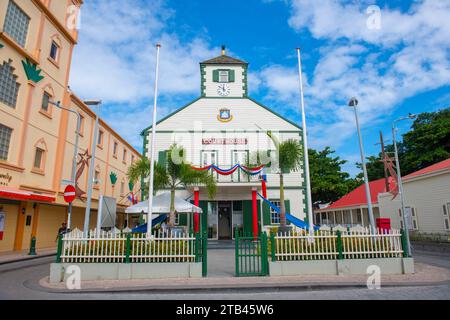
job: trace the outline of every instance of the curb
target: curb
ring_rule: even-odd
[[[0,261],[0,266],[2,265],[6,265],[19,262],[34,260],[47,257],[56,256],[56,253],[48,253],[50,254],[45,254],[33,256],[23,256],[23,257],[5,261]]]
[[[60,289],[55,289],[41,285],[41,281],[46,281],[47,276],[39,281],[40,291],[51,293],[68,294],[80,294],[129,293],[169,294],[198,293],[234,293],[251,292],[296,291],[310,291],[348,289],[367,289],[367,285],[362,283],[348,283],[332,284],[316,283],[294,284],[289,283],[271,284],[265,284],[261,283],[257,284],[241,285],[223,285],[189,286],[167,287],[168,286],[108,288],[102,289],[96,288],[76,290]],[[450,285],[450,281],[433,282],[389,283],[380,285],[382,288],[397,287],[417,287]]]

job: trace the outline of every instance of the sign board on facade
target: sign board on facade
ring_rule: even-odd
[[[104,228],[114,228],[116,224],[116,208],[117,210],[116,198],[108,197],[104,196],[100,196],[99,201],[99,206],[97,220],[97,230],[100,230]]]
[[[1,172],[3,173],[0,173],[0,186],[8,186],[9,184],[12,180],[12,176],[8,173],[7,172],[5,173]]]
[[[248,143],[248,139],[246,138],[203,138],[202,140],[202,144],[205,145],[247,145]]]

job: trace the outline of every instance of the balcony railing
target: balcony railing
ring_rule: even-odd
[[[218,183],[256,183],[260,181],[260,179],[259,175],[249,175],[244,172],[239,168],[231,175],[226,176],[222,175],[221,175],[214,171],[211,171]],[[233,165],[228,164],[228,165],[224,164],[226,165],[220,164],[222,165],[218,165],[220,168],[227,169],[232,167]]]

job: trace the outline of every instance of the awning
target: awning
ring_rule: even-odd
[[[152,213],[170,213],[170,193],[164,193],[153,198],[153,208]],[[196,212],[201,213],[203,212],[201,208],[196,206],[185,200],[175,196],[175,208],[176,212],[181,213],[192,213]],[[130,214],[137,213],[148,213],[148,201],[144,201],[127,208],[125,212]]]
[[[26,191],[8,188],[0,188],[0,198],[3,198],[17,200],[28,200],[40,202],[55,202],[56,198],[54,196],[37,193],[29,191]]]

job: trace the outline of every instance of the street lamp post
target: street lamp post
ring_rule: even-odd
[[[61,106],[59,101],[57,102],[49,101],[49,103],[55,106],[60,109],[65,110],[74,114],[77,116],[76,136],[75,138],[74,151],[72,167],[71,183],[75,186],[77,163],[78,151],[81,122],[81,116],[78,112],[68,108],[64,107]],[[73,206],[72,201],[69,205],[68,209],[67,228],[70,229],[71,227],[71,220],[73,208]]]
[[[84,229],[84,233],[88,234],[89,230],[90,218],[91,204],[94,174],[95,156],[98,137],[99,115],[99,111],[96,114],[95,112],[96,118],[94,130],[94,135],[91,148],[91,157],[89,169],[88,180],[88,190],[86,207],[85,214]],[[101,100],[88,100],[83,102],[89,106],[98,106],[100,110]]]
[[[373,213],[372,202],[369,183],[366,165],[362,137],[359,122],[358,112],[357,111],[358,101],[356,98],[352,98],[349,103],[349,107],[353,107],[354,109],[357,129],[359,140],[361,159],[365,183],[366,198],[368,207],[368,212],[371,228],[374,232],[376,228]]]
[[[403,117],[398,119],[394,121],[392,127],[393,141],[395,154],[395,158],[397,170],[397,177],[398,191],[400,195],[402,211],[402,215],[403,225],[405,229],[405,233],[407,244],[408,255],[411,255],[411,246],[410,242],[409,231],[406,219],[405,208],[403,188],[402,181],[400,165],[397,146],[396,137],[396,130],[397,132],[396,124],[397,122],[410,119],[415,119],[417,115],[410,115],[407,117]]]

